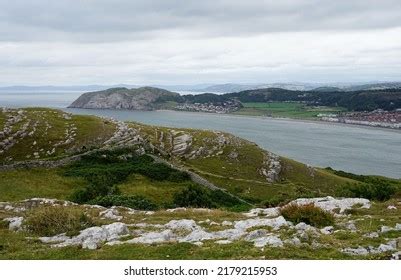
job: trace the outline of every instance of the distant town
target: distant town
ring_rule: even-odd
[[[352,112],[333,114],[319,114],[318,118],[323,121],[344,123],[349,124],[365,125],[369,126],[390,128],[397,129],[401,129],[401,108],[394,111],[387,111],[380,109],[369,112]]]
[[[240,109],[242,106],[240,102],[235,100],[226,100],[228,101],[217,103],[186,103],[178,105],[174,108],[175,110],[182,111],[190,111],[199,112],[216,113],[221,114],[230,113],[234,112]]]

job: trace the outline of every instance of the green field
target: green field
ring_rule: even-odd
[[[234,114],[245,115],[259,116],[280,117],[302,119],[317,119],[317,115],[323,113],[323,114],[336,113],[340,111],[344,111],[344,109],[340,108],[320,106],[307,106],[307,105],[295,102],[270,102],[268,103],[243,103],[243,108],[238,111],[234,112]]]

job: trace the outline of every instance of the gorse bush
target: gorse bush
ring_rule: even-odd
[[[210,190],[200,186],[196,185],[190,185],[185,189],[179,192],[174,195],[174,202],[175,206],[184,207],[216,208],[229,208],[232,210],[236,210],[241,211],[249,208],[247,204],[246,204],[234,197],[220,190]]]
[[[122,206],[131,208],[139,210],[155,210],[158,208],[157,205],[152,202],[148,199],[142,196],[137,196],[117,195],[106,195],[108,196],[98,197],[90,201],[89,203],[99,205],[106,207],[115,206]]]
[[[370,183],[350,184],[346,185],[338,191],[338,196],[349,197],[353,197],[364,198],[372,200],[384,201],[390,199],[396,192],[397,188],[385,182],[378,180],[380,181],[374,181]]]
[[[318,207],[314,206],[314,204],[300,205],[293,203],[281,209],[281,213],[284,218],[296,224],[302,222],[314,226],[328,226],[334,224],[334,216],[332,213],[325,211]]]
[[[97,185],[87,185],[85,188],[77,190],[70,196],[70,200],[77,203],[86,203],[90,201],[99,197],[107,196],[112,195],[118,195],[121,193],[117,186]]]
[[[72,208],[68,208],[61,206],[46,206],[33,209],[28,214],[28,216],[25,221],[25,225],[28,231],[41,236],[51,236],[56,235],[62,233],[67,233],[67,235],[72,235],[76,234],[81,230],[94,225],[94,224],[90,217],[84,214],[81,210]]]
[[[184,207],[190,207],[211,208],[216,208],[216,206],[212,199],[210,192],[209,193],[206,189],[193,185],[191,185],[184,190],[174,195],[174,202],[177,206]]]
[[[128,177],[133,174],[140,174],[154,180],[161,181],[182,182],[190,179],[188,173],[174,169],[163,163],[155,163],[153,158],[147,155],[138,156],[134,155],[127,149],[122,149],[118,150],[97,152],[83,157],[80,161],[69,166],[64,173],[65,176],[84,178],[88,182],[87,186],[74,192],[70,198],[73,202],[84,203],[107,196],[112,196],[121,195],[117,185],[127,180]]]
[[[68,167],[64,174],[66,176],[77,177],[81,177],[85,179],[92,185],[114,185],[123,182],[132,174],[140,174],[154,180],[160,181],[164,180],[178,182],[189,180],[189,175],[185,172],[174,169],[163,163],[155,163],[153,158],[147,155],[124,157],[122,155],[118,156],[110,152],[106,153],[98,152],[92,155],[83,157],[82,160]],[[120,153],[115,152],[119,155]]]

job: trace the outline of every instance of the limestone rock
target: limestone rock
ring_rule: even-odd
[[[271,236],[261,237],[254,240],[254,246],[257,247],[263,247],[267,246],[274,247],[283,247],[283,245],[284,245],[282,241],[279,237],[274,235],[269,235]]]
[[[9,230],[16,231],[20,230],[22,226],[22,223],[24,219],[23,217],[14,217],[10,218],[6,218],[2,220],[9,222]]]
[[[364,256],[369,254],[369,251],[365,248],[360,246],[357,248],[346,248],[342,249],[342,252],[349,255],[360,256]]]
[[[182,220],[172,220],[164,226],[173,230],[182,230],[193,231],[201,228],[196,224],[197,223],[193,220],[184,219]]]
[[[172,231],[173,230],[168,229],[161,232],[152,232],[146,233],[141,236],[127,241],[126,243],[132,243],[151,244],[160,243],[171,242],[176,240],[176,237]]]
[[[80,231],[79,235],[70,238],[62,234],[51,237],[43,237],[39,238],[42,242],[47,243],[58,243],[53,245],[53,247],[64,247],[68,246],[81,245],[85,249],[97,249],[103,242],[110,241],[115,241],[120,237],[129,233],[127,226],[122,223],[119,222],[111,224],[102,226],[103,227],[91,227]]]
[[[119,215],[119,211],[115,208],[109,208],[111,209],[107,209],[99,213],[99,217],[100,215],[103,219],[107,219],[118,220],[118,221],[122,220],[123,217]]]
[[[298,205],[303,205],[314,204],[315,206],[327,211],[333,212],[335,209],[339,209],[342,214],[346,209],[351,209],[357,205],[361,205],[360,209],[361,208],[370,208],[371,206],[369,199],[357,198],[341,198],[337,199],[330,196],[319,198],[300,198],[289,203],[294,203]]]
[[[332,226],[328,226],[323,228],[319,231],[323,234],[328,235],[329,235],[333,233],[334,231],[334,227]]]
[[[265,226],[273,228],[274,230],[278,230],[280,228],[284,226],[288,226],[288,222],[281,216],[280,216],[276,218],[266,219],[257,218],[238,221],[235,222],[234,227],[238,229],[247,229],[252,227],[261,226]]]
[[[244,214],[245,216],[250,217],[255,217],[263,215],[267,217],[275,217],[280,215],[280,209],[279,207],[276,207],[272,208],[258,208],[252,209],[248,212]]]

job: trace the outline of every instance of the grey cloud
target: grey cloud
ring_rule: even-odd
[[[0,40],[7,41],[28,41],[33,40],[44,41],[93,41],[116,40],[137,40],[149,38],[156,36],[162,37],[177,34],[184,36],[218,37],[223,36],[244,36],[274,32],[288,31],[341,30],[377,28],[388,28],[401,26],[401,0],[383,0],[379,1],[365,0],[336,1],[330,0],[283,0],[279,1],[275,0],[204,0],[200,1],[182,0],[65,0],[35,0],[31,1],[19,0],[10,1],[6,0],[0,0]]]

